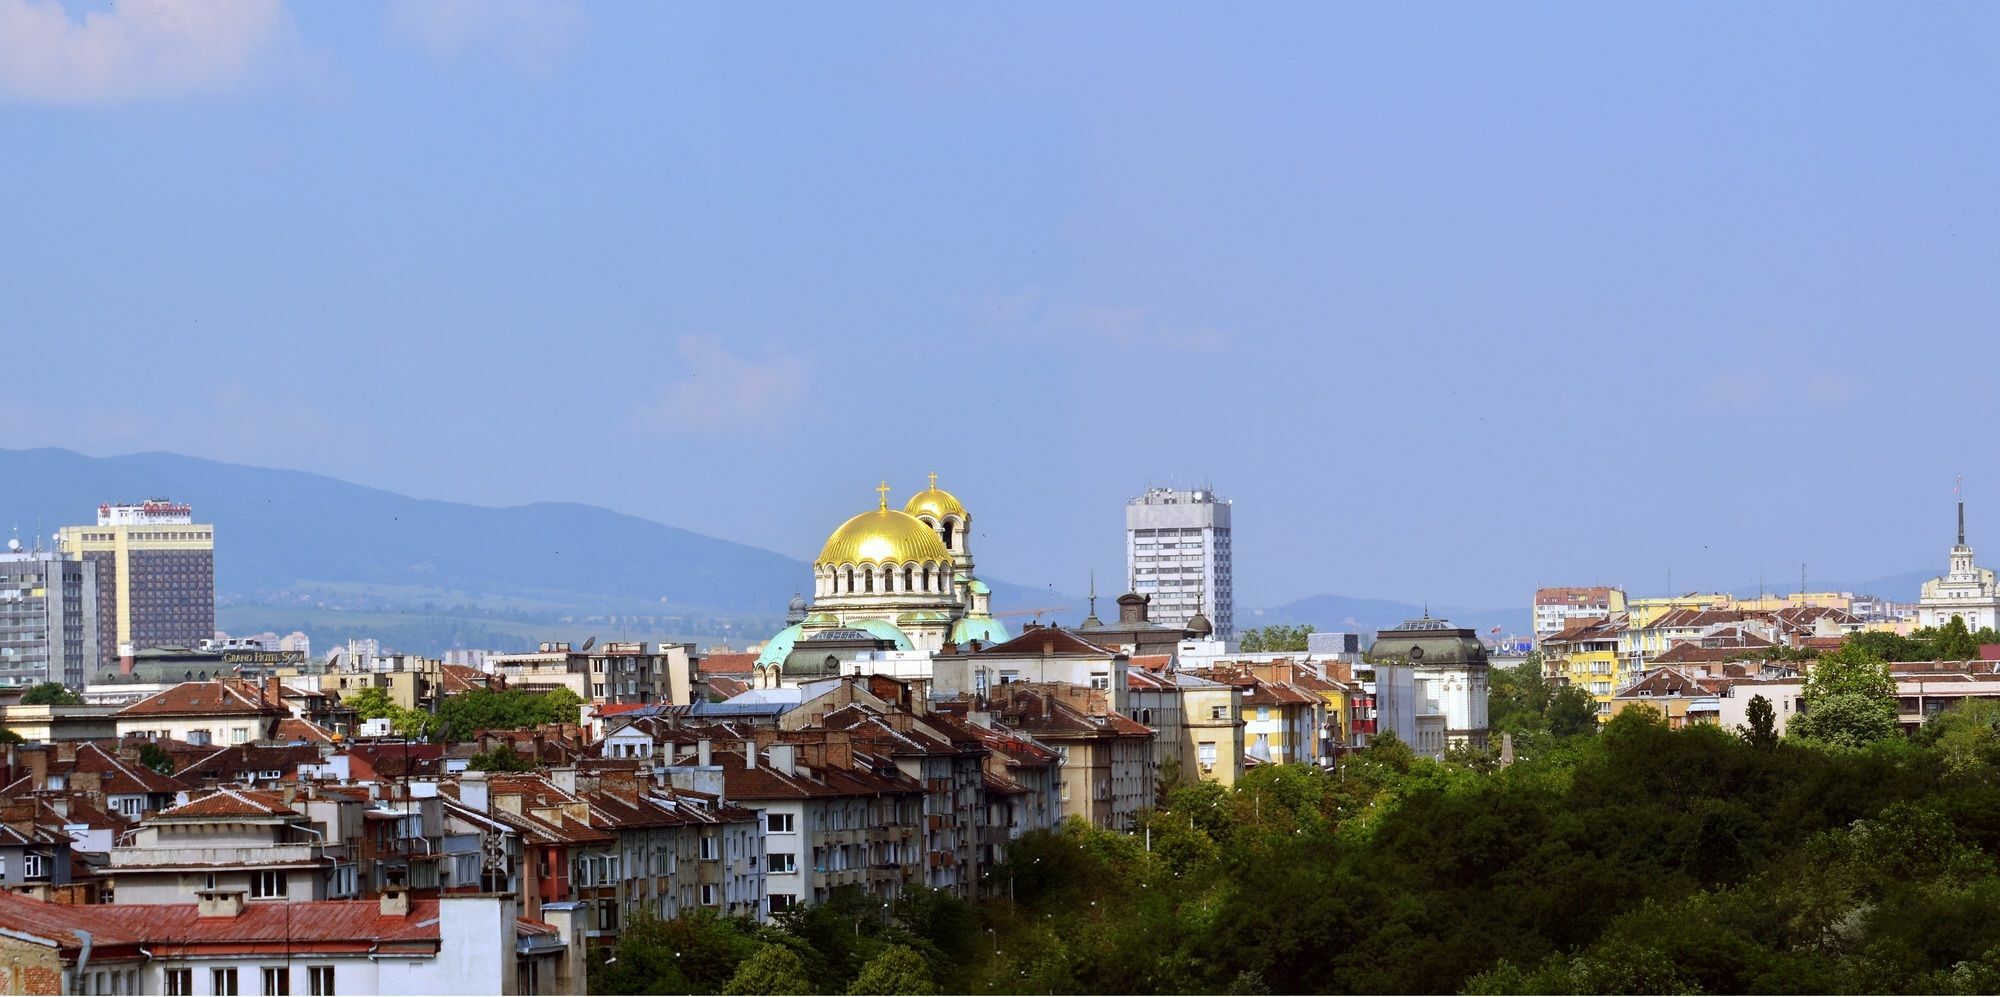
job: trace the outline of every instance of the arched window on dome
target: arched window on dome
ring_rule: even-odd
[[[922,571],[922,578],[923,590],[927,592],[934,591],[932,587],[932,571],[930,563],[926,562],[923,566]]]
[[[872,594],[875,590],[875,572],[873,568],[868,567],[864,567],[863,573],[864,585],[864,591]]]
[[[914,591],[915,585],[915,568],[906,564],[903,570],[903,586],[905,592]]]
[[[886,592],[895,592],[895,573],[893,567],[885,566],[883,570],[883,590]]]
[[[956,550],[953,544],[955,523],[949,519],[945,519],[942,524],[941,535],[943,542],[947,549]]]
[[[845,570],[846,576],[846,590],[848,594],[853,594],[855,590],[854,568],[850,567]]]

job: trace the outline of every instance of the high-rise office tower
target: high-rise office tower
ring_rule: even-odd
[[[1129,501],[1126,511],[1129,580],[1133,592],[1151,597],[1147,616],[1157,622],[1183,626],[1198,613],[1206,616],[1216,638],[1233,638],[1233,586],[1230,503],[1211,491],[1150,488],[1143,495]]]
[[[127,650],[168,646],[195,647],[199,641],[215,636],[215,587],[213,525],[194,523],[190,506],[156,498],[136,505],[100,505],[96,525],[64,527],[59,536],[65,555],[96,564],[96,604],[100,667],[110,666]]]
[[[43,549],[26,549],[14,538],[0,554],[0,687],[25,687],[53,680],[80,691],[98,660],[99,647],[95,603],[95,565]]]

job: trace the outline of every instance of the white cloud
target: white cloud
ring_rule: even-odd
[[[574,50],[581,38],[585,11],[578,0],[392,0],[388,20],[393,29],[439,60],[453,61],[475,54],[493,55],[525,71],[543,73],[553,69]]]
[[[282,0],[122,0],[111,8],[72,16],[59,0],[0,0],[0,99],[55,104],[104,103],[229,92],[252,79],[265,66],[280,60],[296,39]]]
[[[1003,331],[1046,338],[1069,340],[1080,336],[1111,347],[1183,353],[1218,353],[1228,351],[1234,340],[1226,331],[1200,326],[1181,325],[1161,319],[1147,306],[1070,305],[1051,301],[1040,290],[1031,288],[1007,294],[989,294],[970,308],[975,319]]]
[[[639,429],[668,434],[739,430],[766,432],[780,428],[802,399],[808,383],[805,361],[793,355],[771,354],[756,360],[732,354],[717,336],[684,336],[676,343],[681,362],[681,373],[660,388],[654,398],[632,410],[632,421]]]

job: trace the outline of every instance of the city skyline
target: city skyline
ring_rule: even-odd
[[[1982,263],[2000,253],[1995,142],[1966,127],[2000,74],[1973,44],[2000,23],[1991,7],[1866,8],[1463,11],[1442,24],[1410,10],[1293,7],[1249,23],[1220,12],[1105,7],[1069,12],[802,11],[773,26],[725,6],[599,7],[533,3],[333,8],[267,2],[163,36],[122,6],[86,22],[50,5],[6,0],[41,17],[8,41],[48,59],[0,58],[0,177],[25,197],[0,250],[17,289],[0,308],[19,382],[0,405],[0,446],[63,446],[94,454],[158,450],[313,471],[421,497],[500,503],[579,500],[806,557],[821,522],[862,509],[877,478],[911,486],[936,469],[995,511],[984,546],[994,575],[1073,589],[1121,564],[1119,506],[1149,485],[1213,483],[1239,502],[1237,599],[1252,607],[1322,591],[1496,605],[1548,584],[1744,585],[1767,572],[1862,580],[1927,564],[1952,476],[1965,472],[1975,538],[2000,489],[1946,432],[2000,417],[1981,324],[2000,302]],[[60,371],[117,383],[150,377],[181,386],[69,412]],[[825,417],[895,436],[894,459],[809,443]],[[811,488],[688,487],[744,467],[782,467]],[[137,47],[90,78],[73,73],[114,28]],[[1886,454],[1900,474],[1839,474],[1850,454]],[[1001,469],[1033,459],[1059,484]]]

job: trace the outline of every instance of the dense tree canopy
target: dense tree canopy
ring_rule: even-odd
[[[83,703],[82,697],[59,682],[50,681],[37,684],[24,691],[20,700],[21,705],[75,706]]]
[[[1016,841],[977,904],[923,891],[884,902],[852,890],[763,926],[709,916],[630,927],[592,981],[598,993],[718,992],[756,958],[754,983],[771,991],[796,984],[795,968],[816,993],[863,992],[862,977],[923,983],[908,957],[884,955],[898,945],[917,953],[941,992],[1010,993],[1306,992],[1491,993],[1532,992],[1994,992],[2000,976],[2000,705],[1977,704],[1945,711],[1909,739],[1895,733],[1854,748],[1794,737],[1762,744],[1709,724],[1674,731],[1650,708],[1627,708],[1595,735],[1556,739],[1533,719],[1518,729],[1538,746],[1512,766],[1429,761],[1388,737],[1329,772],[1302,766],[1261,766],[1230,790],[1208,783],[1174,786],[1133,835],[1076,824]],[[1863,659],[1820,683],[1835,695],[1867,695],[1876,682]]]
[[[1308,638],[1314,631],[1314,626],[1310,624],[1291,626],[1273,624],[1260,629],[1255,628],[1244,631],[1239,638],[1239,649],[1245,653],[1287,652],[1305,652],[1308,648]]]

